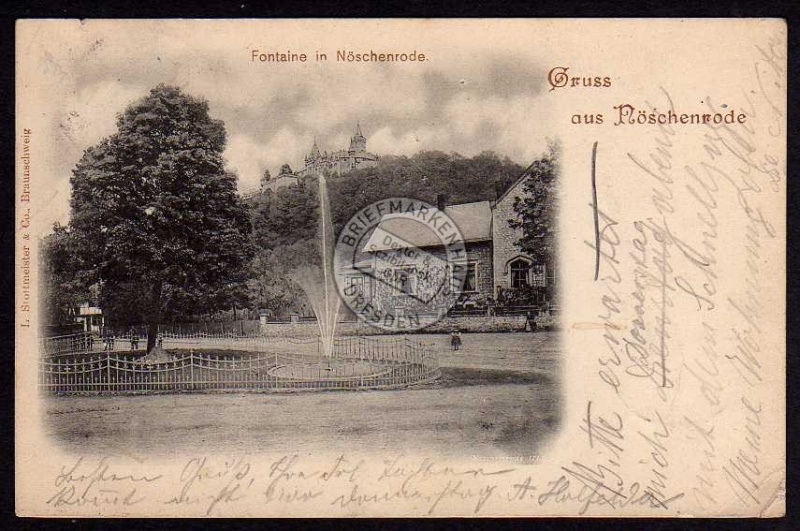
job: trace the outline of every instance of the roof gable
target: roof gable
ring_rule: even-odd
[[[414,247],[428,247],[443,246],[443,243],[430,227],[414,218],[401,213],[384,215],[373,233],[365,245],[364,251],[386,250],[388,246],[384,244],[380,235],[388,233]],[[488,200],[445,207],[444,212],[458,228],[466,242],[487,241],[492,239],[492,215],[491,206]]]
[[[495,205],[499,203],[505,199],[509,194],[523,183],[527,178],[531,177],[531,172],[532,168],[536,161],[535,161],[529,165],[511,186],[508,187],[497,199],[494,203]]]

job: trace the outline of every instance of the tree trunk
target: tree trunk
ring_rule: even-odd
[[[158,328],[160,322],[162,322],[162,300],[161,293],[162,287],[160,282],[157,282],[152,285],[151,300],[153,301],[150,315],[147,324],[147,351],[148,355],[155,347],[157,342]]]
[[[150,353],[156,345],[157,336],[158,332],[158,323],[147,323],[147,353]]]

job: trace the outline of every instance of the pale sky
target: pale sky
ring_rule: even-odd
[[[254,189],[266,167],[274,174],[285,161],[298,170],[315,137],[321,150],[332,151],[346,147],[358,121],[367,140],[368,150],[379,155],[411,155],[421,150],[456,151],[468,157],[489,149],[525,165],[543,152],[550,132],[542,92],[546,90],[545,67],[532,50],[513,40],[497,42],[503,34],[477,24],[469,32],[446,30],[415,33],[369,21],[326,27],[324,23],[227,22],[220,23],[142,22],[133,23],[93,22],[56,22],[40,24],[29,48],[19,48],[18,61],[27,61],[35,79],[28,94],[42,112],[37,147],[44,152],[36,160],[41,192],[48,207],[39,213],[43,223],[68,222],[69,177],[83,150],[115,131],[115,116],[159,83],[176,84],[187,93],[208,99],[212,116],[225,122],[228,140],[225,156],[228,168],[238,173],[240,190]],[[430,57],[425,63],[375,64],[336,62],[336,49],[388,51],[421,51]],[[263,51],[327,52],[329,61],[283,64],[251,62],[252,49]]]

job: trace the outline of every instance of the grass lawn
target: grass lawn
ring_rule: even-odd
[[[127,453],[153,455],[185,454],[191,452],[220,453],[304,452],[323,447],[333,452],[421,452],[439,455],[462,455],[527,457],[537,455],[542,443],[557,430],[561,418],[558,333],[463,334],[464,349],[451,352],[447,335],[423,336],[440,346],[441,380],[435,384],[402,390],[276,394],[239,393],[85,397],[46,397],[45,427],[69,451],[77,453]]]

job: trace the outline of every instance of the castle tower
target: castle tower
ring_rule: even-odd
[[[319,158],[320,158],[320,151],[316,142],[315,138],[313,144],[311,151],[308,157],[309,160],[315,160]]]
[[[355,134],[351,137],[349,149],[341,149],[334,151],[321,153],[315,138],[311,150],[304,158],[304,168],[297,173],[302,176],[313,175],[325,170],[338,175],[362,167],[372,167],[376,165],[379,157],[366,151],[366,139],[363,134],[359,123],[357,123]]]
[[[349,152],[359,152],[366,151],[366,139],[361,132],[360,123],[357,123],[356,134],[351,138]]]

